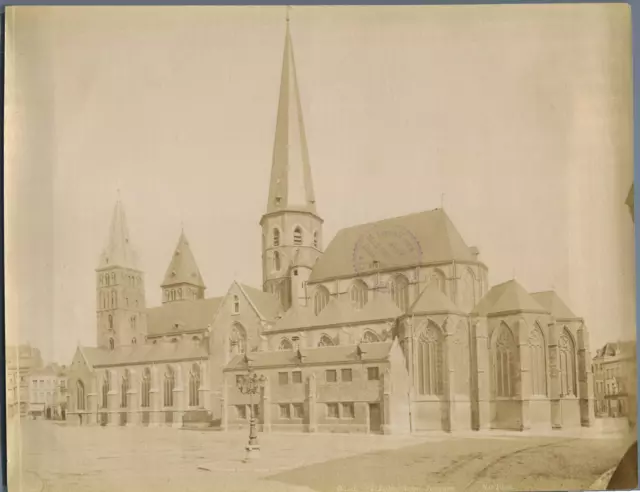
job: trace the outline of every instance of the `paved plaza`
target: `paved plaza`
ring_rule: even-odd
[[[333,434],[261,434],[262,457],[253,463],[243,463],[246,432],[191,431],[172,428],[116,427],[75,427],[53,422],[27,420],[9,427],[10,490],[25,492],[67,492],[270,491],[379,491],[530,490],[572,490],[589,488],[598,476],[616,464],[626,449],[628,439],[567,434],[532,437],[503,433],[486,436],[468,435],[393,436]]]

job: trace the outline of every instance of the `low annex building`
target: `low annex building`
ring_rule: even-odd
[[[78,347],[71,368],[69,418],[83,424],[128,425],[181,425],[202,413],[226,430],[246,426],[254,412],[263,431],[294,430],[310,432],[374,432],[393,433],[495,429],[548,429],[592,425],[594,412],[593,382],[587,325],[553,291],[530,293],[515,279],[492,287],[478,248],[468,245],[442,208],[341,229],[323,249],[323,220],[317,211],[290,34],[287,26],[267,208],[261,219],[263,286],[256,288],[233,282],[225,295],[210,298],[185,233],[180,236],[162,284],[162,306],[146,308],[144,277],[133,250],[121,202],[116,205],[109,238],[96,271],[97,347]],[[238,382],[251,370],[266,377],[266,383],[254,400],[238,391]]]

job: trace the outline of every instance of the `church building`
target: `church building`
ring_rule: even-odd
[[[140,270],[121,202],[116,203],[108,241],[96,269],[97,347],[78,347],[70,368],[68,418],[82,425],[184,425],[202,415],[225,430],[246,427],[253,412],[262,431],[293,430],[311,432],[407,433],[425,431],[558,429],[591,425],[595,416],[588,329],[555,292],[529,292],[515,279],[492,287],[478,248],[468,245],[442,208],[341,229],[324,249],[323,224],[314,192],[291,39],[287,24],[270,184],[265,212],[261,219],[263,284],[258,288],[232,282],[226,294],[210,298],[185,233],[181,234],[161,285],[162,305],[146,307],[144,273]],[[241,393],[237,385],[250,370],[267,378],[264,387],[253,399]]]

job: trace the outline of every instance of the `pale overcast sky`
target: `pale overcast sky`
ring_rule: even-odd
[[[442,193],[445,208],[468,244],[477,246],[495,284],[516,277],[530,291],[554,288],[591,329],[592,351],[603,342],[632,335],[635,324],[633,225],[624,201],[632,179],[630,10],[625,5],[522,6],[291,8],[291,27],[318,209],[325,222],[325,245],[344,226],[440,207]],[[160,285],[183,224],[211,296],[223,295],[233,279],[261,287],[259,219],[266,206],[285,27],[284,7],[253,8],[8,8],[7,109],[9,120],[7,158],[7,278],[8,342],[30,342],[41,348],[46,359],[68,363],[77,343],[95,345],[95,268],[105,242],[118,187],[125,206],[133,241],[146,273],[147,305],[160,303]]]

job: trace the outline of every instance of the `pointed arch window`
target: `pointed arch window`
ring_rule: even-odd
[[[446,295],[446,278],[443,272],[439,270],[435,270],[431,275],[430,279],[430,283],[434,281],[440,291]]]
[[[76,383],[76,409],[79,411],[84,411],[86,408],[85,389],[84,384],[80,379]]]
[[[325,308],[329,301],[330,297],[329,291],[323,286],[319,286],[316,291],[314,298],[314,313],[317,315]]]
[[[114,350],[115,346],[115,342],[113,338],[110,338],[109,341],[109,346],[110,350]]]
[[[294,245],[302,245],[303,241],[303,234],[302,229],[299,225],[294,228],[293,235],[293,241]]]
[[[246,353],[246,349],[247,339],[246,331],[240,324],[235,323],[232,328],[229,339],[229,348],[231,356]]]
[[[273,268],[275,271],[279,271],[281,268],[281,262],[280,253],[277,251],[276,250],[273,254]]]
[[[460,294],[460,307],[466,312],[471,312],[476,304],[475,286],[476,282],[474,273],[470,269],[466,269],[462,274]]]
[[[109,329],[112,330],[113,330],[113,317],[110,313],[108,316],[108,321]]]
[[[145,368],[143,374],[141,385],[141,406],[146,408],[150,406],[151,381],[151,372],[149,368]]]
[[[240,312],[240,308],[239,297],[236,295],[234,295],[233,298],[233,312],[234,314],[238,314]]]
[[[116,293],[115,291],[111,291],[111,306],[112,308],[116,307]]]
[[[274,228],[273,231],[273,245],[274,247],[278,247],[280,244],[280,230],[276,228]]]
[[[112,285],[116,285],[116,277],[115,273],[111,273],[111,283]]]
[[[334,346],[336,345],[333,339],[327,335],[323,334],[320,339],[319,344],[318,342],[318,347],[325,347]]]
[[[355,280],[349,291],[350,296],[350,300],[352,304],[355,308],[359,309],[363,308],[368,301],[368,287],[366,283],[361,280]]]
[[[418,341],[418,386],[419,394],[441,396],[444,388],[443,353],[443,338],[441,330],[434,323],[430,323],[427,327],[421,334]]]
[[[102,383],[101,394],[101,408],[106,409],[108,406],[108,394],[111,390],[111,372],[107,370],[104,374]]]
[[[167,366],[166,368],[164,380],[164,407],[173,407],[174,403],[175,376],[175,371],[171,366]]]
[[[544,339],[542,332],[537,325],[531,330],[528,341],[530,360],[531,391],[533,395],[547,396],[546,371],[546,353]]]
[[[121,400],[120,404],[121,408],[128,408],[128,392],[130,388],[130,371],[126,368],[122,377],[121,386]]]
[[[407,278],[403,275],[398,275],[390,281],[389,286],[390,291],[392,299],[396,304],[400,310],[405,311],[409,308],[409,282]]]
[[[132,345],[133,345],[137,344],[137,340],[134,336],[131,341]]]
[[[517,347],[513,336],[509,328],[503,324],[498,328],[499,332],[495,338],[494,354],[493,358],[494,376],[494,383],[497,397],[512,397],[516,395],[516,379],[518,371],[517,364]]]
[[[286,338],[285,338],[280,341],[280,343],[278,349],[279,350],[283,351],[288,350],[293,350],[293,345],[291,341]]]
[[[558,343],[560,374],[561,397],[572,396],[576,396],[576,378],[575,355],[575,346],[572,338],[565,328],[558,340]]]
[[[201,381],[201,375],[200,368],[199,364],[195,363],[192,366],[190,373],[189,386],[189,406],[196,407],[200,405],[199,397],[199,393]]]
[[[380,340],[379,336],[371,330],[366,330],[362,338],[362,343],[370,343],[379,342]]]
[[[109,286],[110,285],[109,278],[109,274],[105,274],[107,275],[104,275],[104,282],[105,286]]]
[[[136,328],[136,317],[134,314],[130,319],[130,326],[132,330],[135,330]]]

